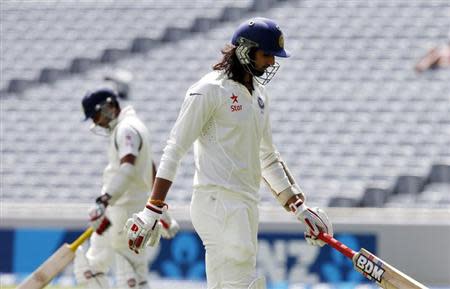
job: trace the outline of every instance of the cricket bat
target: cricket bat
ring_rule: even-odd
[[[427,287],[387,263],[363,248],[362,247],[358,253],[354,251],[345,245],[329,235],[325,233],[320,233],[318,238],[327,243],[328,245],[337,250],[345,256],[352,260],[355,269],[361,273],[367,278],[377,283],[381,287],[387,289],[429,289]]]
[[[59,273],[74,259],[76,250],[85,240],[89,238],[93,231],[92,226],[83,232],[75,241],[70,244],[65,243],[51,256],[40,266],[26,279],[16,288],[18,289],[42,289]]]

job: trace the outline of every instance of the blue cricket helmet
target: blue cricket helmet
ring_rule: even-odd
[[[283,34],[278,25],[275,21],[267,18],[259,17],[252,18],[240,24],[234,33],[232,39],[232,43],[234,46],[238,46],[247,41],[253,42],[255,46],[270,55],[287,58],[291,54],[284,47],[284,39]]]
[[[108,103],[117,103],[117,97],[118,99],[117,93],[112,90],[104,88],[93,91],[94,92],[89,92],[83,97],[82,101],[82,105],[85,116],[85,120],[94,117],[95,113],[101,110],[103,104]]]

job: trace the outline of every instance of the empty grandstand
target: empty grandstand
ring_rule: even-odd
[[[267,87],[272,98],[271,113],[274,142],[313,206],[326,207],[338,235],[356,249],[365,246],[425,283],[434,286],[449,286],[450,251],[433,249],[448,247],[450,234],[450,70],[430,70],[419,74],[414,71],[415,64],[432,47],[450,41],[450,2],[446,0],[150,0],[82,0],[2,0],[0,5],[1,37],[0,53],[1,207],[0,285],[15,284],[41,262],[29,244],[31,239],[45,259],[63,241],[70,241],[87,222],[86,210],[100,191],[102,171],[107,161],[104,149],[107,139],[92,134],[83,118],[80,101],[87,90],[109,85],[103,78],[116,69],[128,70],[133,76],[128,99],[120,100],[123,105],[132,104],[151,130],[154,157],[157,163],[188,87],[208,71],[221,57],[220,52],[239,23],[253,16],[262,16],[276,19],[285,34],[285,45],[293,56],[280,61],[281,69]],[[269,191],[262,184],[261,229],[258,268],[268,279],[269,288],[331,288],[373,288],[359,276],[343,259],[328,248],[307,247],[297,221],[281,210]],[[152,257],[158,268],[151,267],[152,281],[159,277],[204,281],[202,248],[188,218],[194,170],[193,154],[191,150],[183,160],[168,199],[173,214],[180,222],[183,232],[178,240],[163,243],[164,253],[158,249]],[[162,288],[204,287],[204,283],[173,282],[165,280],[158,284]],[[61,285],[73,285],[72,267],[68,268],[58,281]],[[334,287],[319,282],[334,283]]]
[[[431,175],[441,168],[445,174],[450,160],[449,109],[450,76],[447,70],[418,75],[411,68],[430,45],[448,40],[450,7],[446,1],[265,1],[274,5],[264,13],[255,8],[257,4],[247,1],[214,1],[214,5],[206,1],[180,1],[181,5],[162,4],[157,1],[135,1],[131,6],[119,1],[87,2],[79,5],[73,1],[40,3],[31,1],[6,1],[2,6],[2,88],[2,129],[3,199],[21,201],[31,198],[55,202],[69,200],[88,202],[98,189],[101,169],[105,162],[101,141],[92,137],[81,119],[79,100],[85,91],[104,84],[102,78],[105,73],[117,67],[131,71],[134,76],[130,101],[149,124],[154,136],[154,155],[158,159],[187,88],[220,58],[219,52],[242,17],[261,15],[278,19],[286,34],[286,44],[294,55],[283,62],[277,78],[268,88],[272,95],[272,121],[275,142],[303,188],[317,205],[346,206],[413,206],[449,207],[448,176],[434,185]],[[185,159],[179,172],[173,193],[168,197],[183,203],[189,200],[194,166],[191,152]],[[209,17],[208,25],[199,29],[205,14]],[[272,202],[269,194],[262,192],[263,199]],[[174,27],[183,32],[177,34]]]

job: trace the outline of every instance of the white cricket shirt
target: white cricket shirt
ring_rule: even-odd
[[[120,164],[120,159],[129,154],[135,155],[136,159],[134,165],[135,167],[134,174],[128,188],[117,200],[115,205],[135,203],[146,203],[150,192],[152,188],[152,178],[153,174],[150,138],[148,130],[141,120],[137,116],[135,111],[131,106],[127,106],[121,110],[118,118],[118,122],[111,133],[108,154],[109,163],[104,170],[103,179],[103,184],[108,184],[118,171]]]
[[[205,186],[218,186],[242,194],[247,198],[258,201],[259,197],[258,193],[261,179],[261,167],[278,159],[278,153],[272,143],[271,129],[269,117],[268,100],[264,87],[254,81],[255,89],[251,95],[245,86],[228,78],[223,72],[213,71],[189,88],[180,112],[169,138],[157,172],[157,177],[173,181],[181,159],[194,142],[195,169],[194,188],[199,188]]]

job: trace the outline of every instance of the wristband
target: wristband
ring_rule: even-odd
[[[168,209],[168,206],[164,201],[155,199],[152,199],[148,202],[151,204],[160,208],[167,207]]]
[[[147,209],[151,211],[153,213],[155,213],[161,215],[166,208],[166,207],[163,206],[163,207],[156,206],[150,203],[147,203],[146,208]]]
[[[106,208],[108,205],[108,203],[111,198],[111,196],[107,193],[102,194],[101,196],[97,197],[98,198],[94,201],[98,204],[100,203],[103,204]]]

